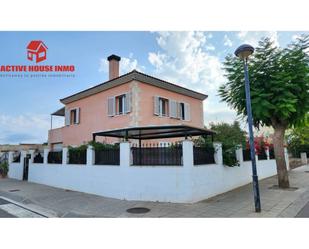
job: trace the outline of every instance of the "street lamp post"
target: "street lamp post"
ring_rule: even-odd
[[[257,172],[256,165],[255,151],[254,142],[253,127],[253,123],[251,105],[250,86],[248,70],[248,57],[254,52],[254,48],[250,45],[246,44],[242,45],[236,49],[235,54],[238,57],[242,60],[243,60],[244,68],[245,83],[246,105],[248,120],[249,138],[250,148],[250,152],[252,164],[252,170],[253,186],[254,198],[255,208],[255,212],[261,212],[261,205],[260,201],[259,188]]]

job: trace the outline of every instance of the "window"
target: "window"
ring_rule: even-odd
[[[178,104],[178,118],[181,120],[190,121],[191,117],[190,112],[190,105],[186,103],[180,102]]]
[[[80,108],[74,108],[70,109],[66,108],[65,111],[65,125],[68,125],[79,124],[80,118]]]
[[[168,100],[163,98],[159,98],[159,116],[168,116]]]
[[[71,126],[72,124],[76,124],[77,118],[77,114],[76,109],[74,109],[70,111],[70,122]]]
[[[111,116],[125,114],[131,112],[131,93],[127,93],[125,94],[120,95],[113,97],[109,97],[108,100],[108,104],[107,108],[108,116],[113,117]]]
[[[187,103],[179,102],[178,105],[178,118],[182,120],[189,121],[190,121],[190,105]]]
[[[164,116],[177,119],[188,121],[190,121],[190,106],[188,103],[182,102],[178,102],[172,99],[168,99],[158,96],[154,96],[154,115],[160,116]]]
[[[42,52],[38,54],[39,59],[40,58],[45,56],[45,52]]]
[[[179,117],[181,120],[185,120],[185,104],[183,103],[179,103]]]
[[[118,115],[123,114],[125,113],[125,109],[126,95],[119,95],[121,96],[117,96],[116,99],[116,114]]]

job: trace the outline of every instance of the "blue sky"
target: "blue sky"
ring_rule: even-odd
[[[245,42],[255,46],[260,38],[266,36],[270,37],[280,46],[284,46],[300,34],[305,32],[0,32],[0,65],[31,65],[36,64],[26,59],[26,47],[30,40],[43,40],[48,47],[47,60],[38,65],[75,65],[75,78],[45,78],[21,79],[0,78],[1,89],[0,94],[0,144],[8,143],[43,142],[47,141],[47,132],[50,126],[50,114],[62,106],[58,99],[108,80],[106,57],[113,53],[122,57],[121,64],[121,73],[125,73],[135,69],[205,93],[210,97],[204,102],[204,115],[205,123],[220,121],[232,122],[236,117],[235,112],[222,103],[217,95],[218,86],[225,81],[221,64],[227,54],[233,52],[238,45]],[[63,125],[63,120],[55,119],[55,126]]]

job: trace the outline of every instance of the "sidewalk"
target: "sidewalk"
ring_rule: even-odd
[[[49,213],[51,217],[294,217],[300,212],[302,217],[307,217],[306,207],[309,208],[309,190],[309,164],[290,171],[290,186],[298,189],[280,190],[272,187],[277,184],[277,178],[273,177],[260,181],[260,189],[262,213],[254,213],[252,185],[247,185],[237,189],[198,203],[190,204],[179,204],[152,202],[130,201],[120,200],[92,195],[78,192],[55,188],[43,185],[9,179],[0,179],[0,198],[4,197],[22,204],[30,209],[42,210],[44,214]],[[126,212],[126,210],[133,207],[145,207],[150,209],[150,212],[143,214],[131,214]],[[304,210],[301,209],[306,205]]]

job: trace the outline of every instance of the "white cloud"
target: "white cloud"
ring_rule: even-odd
[[[230,38],[225,34],[224,37],[224,46],[231,47],[233,46],[233,44]]]
[[[213,34],[212,33],[208,33],[207,32],[206,37],[209,39],[213,38]]]
[[[50,116],[48,115],[24,114],[16,116],[6,115],[0,115],[0,128],[1,126],[0,135],[0,144],[13,143],[42,143],[47,141],[48,131],[50,128]],[[55,127],[59,127],[59,125],[63,125],[63,120],[58,120],[54,122]]]
[[[292,40],[295,41],[301,37],[302,36],[298,34],[294,34],[293,36],[292,34]]]
[[[159,68],[163,66],[163,62],[165,58],[165,55],[160,53],[156,53],[150,52],[148,55],[148,59],[151,64],[157,68]]]
[[[215,47],[214,46],[210,44],[211,45],[207,45],[206,48],[205,46],[206,50],[210,51],[214,51],[215,49]]]
[[[225,80],[223,69],[219,57],[209,53],[209,51],[214,49],[213,45],[209,43],[209,39],[213,35],[201,32],[159,32],[156,39],[159,46],[159,51],[151,52],[148,55],[148,61],[155,67],[153,74],[156,76],[199,92],[205,93],[210,96],[204,102],[204,119],[206,124],[212,121],[221,121],[232,122],[236,116],[235,112],[227,107],[226,103],[221,103],[217,93],[218,88]]]
[[[275,46],[279,46],[278,36],[278,32],[274,31],[264,31],[266,32],[253,31],[247,32],[249,31],[240,31],[242,32],[238,32],[237,36],[239,40],[243,42],[243,43],[247,43],[255,47],[256,46],[257,46],[260,39],[264,37],[270,37],[273,42],[274,42]]]
[[[205,109],[204,114],[204,118],[206,126],[210,126],[208,125],[212,122],[216,123],[221,122],[233,123],[237,118],[236,113],[230,109],[222,110],[221,109],[212,111],[208,109]]]
[[[133,54],[131,53],[130,52],[129,57],[121,57],[120,66],[120,75],[125,74],[135,69],[141,71],[145,68],[139,65],[137,60],[133,58]],[[100,59],[99,72],[109,73],[108,72],[108,62],[106,58],[102,58]]]
[[[163,78],[178,84],[181,84],[190,88],[208,93],[211,90],[217,89],[218,85],[222,83],[224,79],[219,58],[208,53],[209,49],[214,50],[213,46],[207,42],[207,36],[202,32],[159,32],[156,39],[159,46],[162,51],[152,52],[148,53],[148,60],[155,68],[155,75]]]

